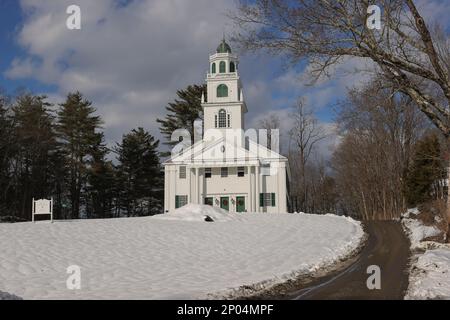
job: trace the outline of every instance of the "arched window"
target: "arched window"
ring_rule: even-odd
[[[216,72],[216,63],[212,63],[212,68],[211,66],[212,70],[212,74],[215,74]]]
[[[221,73],[225,73],[226,71],[226,65],[225,61],[221,61],[219,65],[219,72]]]
[[[226,128],[227,126],[227,115],[225,110],[223,109],[222,108],[219,112],[218,118],[219,120],[219,128]]]
[[[233,72],[235,72],[236,71],[235,64],[234,62],[230,62],[230,73]]]
[[[217,88],[217,96],[218,98],[223,97],[228,97],[228,87],[224,84],[220,84]]]

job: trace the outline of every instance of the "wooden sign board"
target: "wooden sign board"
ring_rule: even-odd
[[[50,215],[51,219],[51,222],[53,222],[53,199],[49,200],[45,199],[40,199],[35,201],[33,197],[32,208],[32,220],[34,223],[34,216],[37,215]]]

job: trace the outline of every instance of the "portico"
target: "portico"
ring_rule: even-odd
[[[166,182],[171,185],[175,185],[174,193],[187,193],[188,199],[188,203],[203,204],[210,204],[207,200],[212,199],[213,205],[220,205],[220,198],[228,197],[231,205],[229,211],[237,212],[238,200],[243,201],[245,206],[238,211],[245,212],[259,212],[260,208],[257,204],[259,200],[257,196],[260,192],[261,188],[259,172],[261,168],[257,162],[251,164],[245,163],[227,164],[226,167],[222,164],[186,165],[186,179],[187,189],[183,184],[177,183],[177,178],[180,174],[179,170],[176,166],[165,171],[169,178]],[[226,168],[228,172],[228,177],[222,177],[222,168]],[[243,176],[238,176],[238,169],[244,169]],[[167,201],[169,204],[170,193],[167,193]],[[175,209],[175,207],[169,206],[168,211]],[[205,173],[210,170],[211,174]]]

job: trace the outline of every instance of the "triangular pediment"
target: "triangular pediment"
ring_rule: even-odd
[[[209,162],[232,163],[239,163],[249,161],[263,161],[286,160],[286,158],[280,154],[250,140],[247,149],[240,145],[228,142],[225,138],[221,138],[214,141],[200,141],[188,148],[178,155],[168,160],[167,163],[194,163]]]

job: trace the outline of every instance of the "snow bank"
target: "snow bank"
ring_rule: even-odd
[[[419,220],[413,219],[403,219],[402,222],[408,231],[408,235],[410,239],[411,243],[411,249],[416,249],[420,247],[420,242],[425,239],[431,237],[439,235],[441,232],[439,229],[433,226],[426,226],[422,224]]]
[[[436,227],[423,225],[421,221],[410,217],[419,213],[417,209],[412,209],[403,215],[402,223],[406,233],[408,234],[411,242],[411,248],[415,254],[412,258],[409,280],[409,285],[405,299],[450,299],[450,245],[429,241],[421,241],[427,238],[439,235],[442,232]]]
[[[410,276],[410,284],[405,299],[450,299],[450,248],[448,245],[447,248],[428,250],[423,254],[418,256],[417,262],[415,263]]]
[[[214,294],[230,293],[242,286],[266,287],[302,274],[308,274],[329,266],[346,257],[359,246],[364,234],[359,223],[352,220],[336,216],[281,214],[243,214],[226,222],[218,223],[207,223],[203,221],[166,220],[158,217],[73,221],[68,222],[0,224],[0,242],[4,244],[0,253],[0,291],[25,299],[190,299],[210,297]],[[67,290],[66,283],[69,276],[66,272],[70,265],[78,265],[81,269],[81,290]]]
[[[216,222],[239,220],[242,214],[232,213],[220,208],[207,205],[189,204],[170,212],[167,214],[155,216],[158,219],[171,220],[194,221],[204,221],[207,216],[212,218]]]

